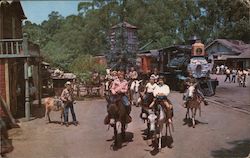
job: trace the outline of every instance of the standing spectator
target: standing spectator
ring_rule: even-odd
[[[101,85],[100,84],[100,75],[99,74],[95,69],[92,73],[92,85],[97,86]]]
[[[224,70],[225,66],[222,64],[220,67],[220,73],[223,74],[224,74]]]
[[[61,100],[63,101],[64,105],[64,122],[67,127],[68,127],[69,123],[68,125],[68,114],[70,108],[70,110],[72,115],[73,123],[76,127],[78,124],[78,123],[76,119],[76,115],[75,114],[73,105],[74,101],[72,88],[71,86],[71,82],[67,81],[65,85],[66,88],[63,91],[61,95]]]
[[[151,76],[151,77],[155,78],[155,83],[157,83],[159,78],[159,73],[157,68],[154,68],[153,73]]]
[[[243,87],[246,87],[246,79],[248,75],[248,72],[246,68],[244,71],[243,69]]]
[[[226,71],[226,77],[224,81],[225,82],[226,82],[228,78],[229,82],[232,81],[230,79],[230,75],[231,73],[229,68],[227,68]]]
[[[220,72],[220,68],[218,64],[216,67],[216,74],[218,75]]]
[[[137,79],[138,75],[138,74],[134,67],[131,67],[129,74],[130,81],[131,79],[132,81]]]
[[[237,71],[234,67],[232,70],[232,75],[231,82],[234,82],[235,84],[235,82]]]
[[[238,69],[237,74],[237,80],[239,84],[242,82],[243,71],[240,69]]]

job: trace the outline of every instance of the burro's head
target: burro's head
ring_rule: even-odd
[[[155,131],[156,129],[157,117],[153,111],[149,111],[148,120],[150,124],[150,131]]]
[[[195,87],[192,83],[188,89],[188,97],[193,98],[195,90]]]

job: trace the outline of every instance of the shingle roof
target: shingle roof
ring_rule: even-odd
[[[245,51],[246,47],[250,47],[250,45],[249,44],[245,44],[243,41],[239,40],[235,40],[221,39],[217,39],[215,40],[206,46],[206,50],[208,48],[215,43],[216,43],[216,42],[221,44],[231,50],[236,53],[242,53],[244,49]]]
[[[235,40],[221,39],[217,39],[215,40],[206,46],[206,50],[207,49],[215,43],[217,42],[231,50],[237,54],[240,54],[237,56],[232,56],[227,58],[250,58],[250,44],[247,44],[240,40]]]
[[[137,27],[132,25],[127,22],[122,22],[120,23],[113,26],[112,25],[112,29],[120,27],[123,25],[125,25],[126,29],[127,28],[137,29]]]

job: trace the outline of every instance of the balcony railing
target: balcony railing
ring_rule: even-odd
[[[40,55],[39,47],[38,45],[28,41],[27,36],[28,35],[24,34],[23,39],[0,39],[0,58],[9,58],[26,57],[39,57]]]
[[[24,55],[23,48],[23,39],[0,39],[0,56],[15,55],[13,56],[18,55]]]

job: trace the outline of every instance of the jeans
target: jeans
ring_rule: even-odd
[[[130,104],[127,96],[125,95],[123,95],[121,99],[122,99],[122,104],[126,106],[129,106]]]
[[[232,75],[231,82],[234,82],[235,84],[236,75]]]
[[[76,116],[74,110],[73,103],[69,103],[65,106],[64,113],[64,122],[68,123],[66,122],[68,122],[68,117],[69,109],[70,109],[72,116],[73,121],[76,122],[77,120],[76,121]]]
[[[201,92],[199,88],[197,88],[197,91],[198,95],[204,99],[205,99],[205,97],[203,93]]]
[[[130,106],[130,104],[127,96],[125,94],[121,96],[121,100],[123,105],[126,106]],[[113,95],[110,97],[111,102],[116,102],[119,96]]]
[[[225,83],[227,80],[228,79],[230,83],[230,75],[226,75],[226,77],[224,81]]]

